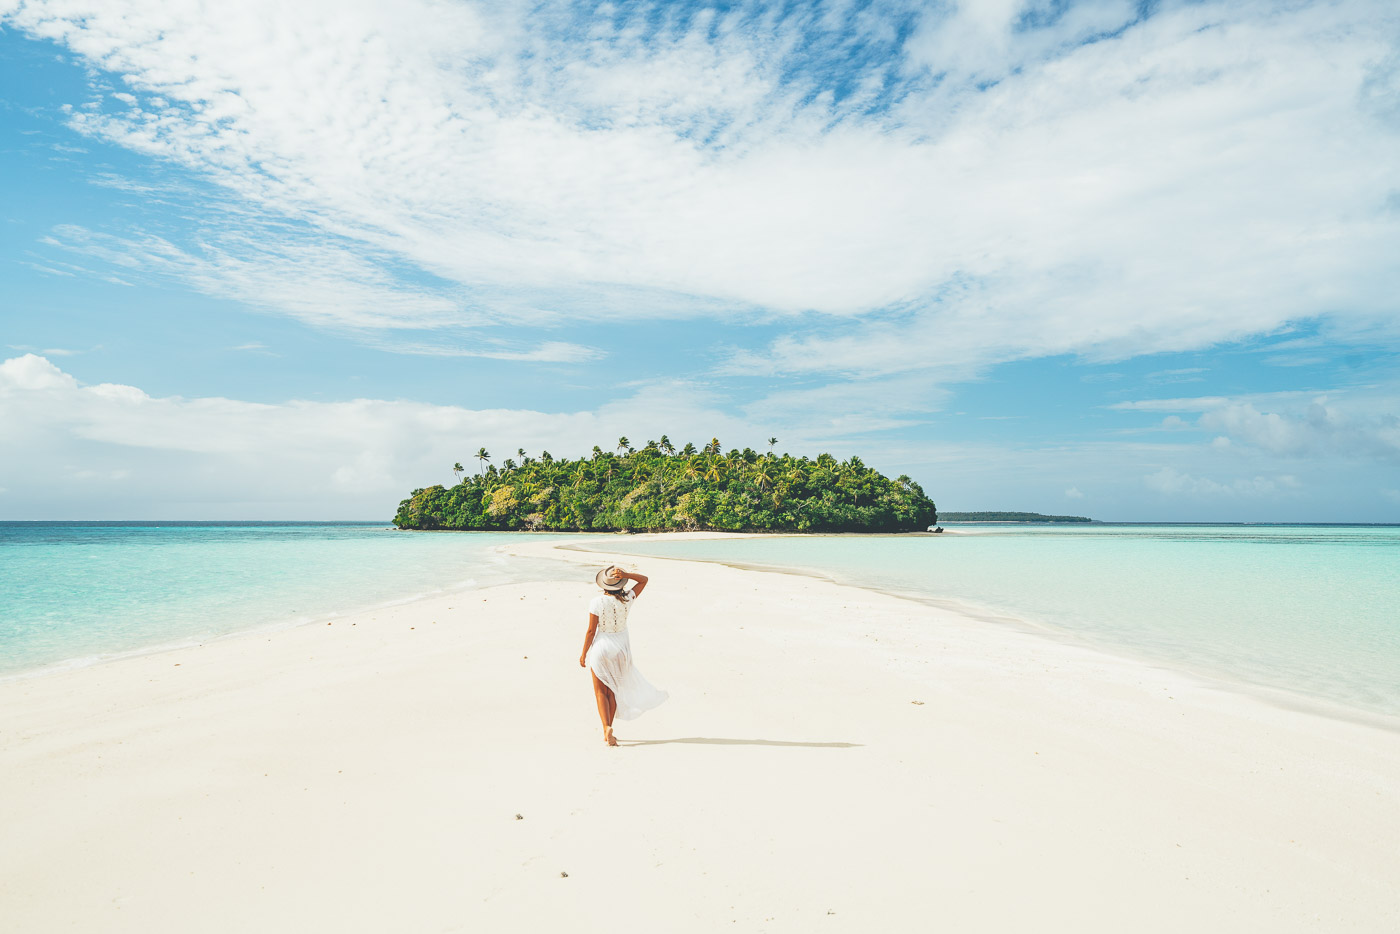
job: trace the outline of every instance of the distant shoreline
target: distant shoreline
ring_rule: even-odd
[[[992,522],[1015,523],[1075,523],[1082,524],[1096,521],[1091,518],[1080,516],[1041,514],[1032,512],[980,510],[982,511],[955,511],[940,513],[939,522]]]

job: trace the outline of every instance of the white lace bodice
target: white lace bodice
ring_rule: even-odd
[[[605,594],[601,594],[594,597],[589,606],[589,613],[598,617],[597,631],[613,633],[622,632],[626,630],[628,612],[631,604],[635,598],[629,595],[624,601]]]

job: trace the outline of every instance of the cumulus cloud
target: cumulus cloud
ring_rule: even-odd
[[[398,400],[359,399],[337,402],[294,400],[272,404],[213,397],[152,396],[134,385],[85,384],[40,355],[26,354],[0,363],[0,484],[8,488],[3,506],[7,518],[83,517],[88,518],[306,518],[388,517],[411,488],[453,480],[448,467],[483,445],[497,454],[497,463],[521,446],[535,454],[547,448],[558,456],[578,456],[618,435],[704,439],[716,434],[732,445],[759,444],[760,429],[715,410],[704,391],[685,384],[655,384],[591,411],[551,412],[517,409],[471,409]]]
[[[1321,453],[1329,453],[1386,460],[1400,464],[1400,417],[1388,414],[1357,418],[1350,416],[1320,397],[1295,413],[1263,412],[1248,403],[1228,404],[1204,413],[1198,422],[1207,430],[1220,432],[1232,441],[1251,445],[1271,453],[1288,456],[1304,456]]]
[[[1201,494],[1214,497],[1250,497],[1267,496],[1296,489],[1301,485],[1292,475],[1280,475],[1272,477],[1258,476],[1235,479],[1229,482],[1220,482],[1210,478],[1191,475],[1170,467],[1163,467],[1157,471],[1144,477],[1143,482],[1149,490],[1168,495],[1196,495]]]
[[[933,369],[949,380],[985,363],[1060,352],[1109,358],[1193,347],[1270,331],[1298,318],[1337,315],[1392,332],[1400,218],[1386,199],[1400,187],[1400,139],[1393,110],[1395,7],[1384,2],[1162,4],[1038,2],[739,5],[722,12],[673,5],[274,3],[270,0],[197,8],[146,0],[34,0],[9,10],[7,24],[60,44],[124,86],[69,112],[77,131],[184,168],[216,185],[238,209],[208,218],[196,237],[59,231],[54,242],[124,268],[157,269],[210,293],[280,310],[316,324],[413,328],[664,315],[795,316],[803,328],[734,363],[766,372],[876,374]]]
[[[592,410],[475,409],[384,399],[256,403],[230,398],[158,396],[131,385],[84,383],[40,355],[22,354],[0,364],[0,512],[6,518],[388,518],[400,498],[415,487],[452,482],[450,466],[484,445],[500,460],[522,446],[534,455],[545,449],[558,456],[578,456],[625,433],[635,442],[667,433],[677,444],[719,436],[724,446],[762,448],[770,434],[780,438],[779,449],[801,454],[828,450],[842,458],[855,453],[885,473],[914,475],[944,508],[999,508],[1054,511],[1054,504],[1090,487],[1096,519],[1145,519],[1157,493],[1176,519],[1280,519],[1280,507],[1292,510],[1284,519],[1384,521],[1395,509],[1383,496],[1357,498],[1354,490],[1393,489],[1390,467],[1332,460],[1300,461],[1295,471],[1280,471],[1264,452],[1132,441],[1059,443],[1054,445],[994,444],[862,435],[863,424],[837,424],[817,406],[804,413],[795,403],[787,416],[730,416],[705,386],[683,381],[648,383]]]
[[[1215,396],[1125,401],[1108,407],[1120,411],[1199,413],[1192,424],[1176,414],[1165,416],[1161,427],[1176,430],[1192,428],[1215,435],[1210,444],[1217,449],[1244,448],[1288,458],[1354,458],[1400,463],[1400,398],[1391,386],[1373,386],[1321,395],[1298,391],[1271,393],[1240,397]]]

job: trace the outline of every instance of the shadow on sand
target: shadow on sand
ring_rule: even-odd
[[[619,746],[636,746],[678,743],[685,744],[724,745],[749,745],[783,747],[838,748],[854,748],[864,744],[841,742],[806,742],[754,739],[687,737],[683,738],[648,740],[618,740]]]

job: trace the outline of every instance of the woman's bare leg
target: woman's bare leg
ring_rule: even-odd
[[[604,728],[605,741],[610,745],[616,745],[616,741],[612,734],[612,723],[616,710],[616,701],[611,690],[594,675],[592,679],[598,711]]]
[[[617,743],[613,730],[613,723],[617,708],[617,701],[614,693],[611,689],[604,687],[607,705],[607,710],[605,730],[605,739],[608,745],[616,747]]]
[[[608,710],[610,690],[593,674],[592,682],[599,715],[604,727],[610,726],[611,718]]]

